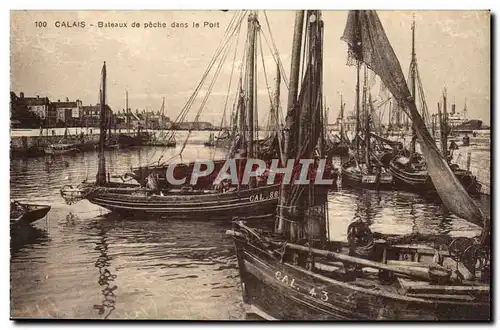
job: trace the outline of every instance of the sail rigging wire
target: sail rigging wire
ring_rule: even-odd
[[[279,51],[276,45],[273,35],[271,31],[271,26],[268,19],[266,11],[264,11],[264,15],[272,44],[274,52],[275,53],[271,52],[275,61],[275,62],[280,68],[281,73],[282,77],[287,89],[289,89],[289,85],[287,75],[279,54]],[[263,34],[264,38],[270,49],[272,49],[271,48],[264,33]]]
[[[193,103],[194,103],[197,95],[198,95],[199,91],[203,85],[210,72],[210,71],[220,57],[219,57],[221,53],[225,50],[227,50],[227,46],[233,35],[236,30],[237,26],[232,29],[233,30],[228,31],[224,37],[222,44],[216,52],[216,54],[213,58],[209,66],[202,77],[202,79],[188,101],[183,109],[178,116],[176,120],[180,119],[181,121],[184,120]],[[238,25],[240,24],[244,16],[243,14],[241,18]],[[235,23],[231,22],[230,26]]]
[[[215,53],[211,59],[208,66],[203,75],[199,83],[193,92],[183,108],[178,115],[174,121],[177,122],[184,120],[187,114],[194,102],[209,73],[215,64],[221,53],[225,50],[227,50],[227,46],[231,38],[238,29],[241,24],[243,19],[246,15],[246,11],[239,11],[234,14],[228,26],[222,39],[217,48]],[[181,155],[182,151],[175,155],[166,161],[162,162],[164,164],[173,159]],[[176,134],[173,132],[172,137]],[[173,126],[172,130],[176,128]]]
[[[220,54],[223,50],[227,44],[228,40],[232,34],[231,33],[233,26],[238,20],[238,16],[241,16],[240,23],[245,14],[245,11],[241,12],[236,12],[233,16],[225,32],[223,37],[220,42],[205,71],[198,85],[195,89],[179,114],[173,122],[176,123],[183,120],[193,103],[200,89],[213,66]],[[175,138],[175,128],[173,124],[171,130],[172,133],[170,139]],[[163,154],[158,161],[159,162],[163,156]],[[165,146],[162,151],[163,153],[165,150]],[[150,162],[150,159],[147,160]]]
[[[238,30],[236,37],[236,41],[234,50],[234,54],[231,69],[230,77],[227,91],[225,101],[223,114],[222,119],[223,122],[226,116],[227,106],[230,92],[230,88],[231,88],[234,70],[235,65],[236,61],[237,50],[238,50],[239,39],[241,28],[242,25],[239,25]],[[218,134],[218,138],[220,138],[222,129],[222,121],[221,124],[221,129]]]
[[[264,58],[261,35],[259,33],[259,42],[261,54],[261,58],[264,75],[266,85],[266,89],[268,92],[271,110],[271,118],[274,113],[276,118],[272,121],[276,124],[275,125],[274,129],[278,138],[278,142],[280,153],[280,157],[283,162],[284,160],[284,156],[282,148],[282,138],[280,132],[280,124],[277,116],[279,111],[278,104],[274,104],[271,93],[268,81]],[[267,130],[270,130],[269,120]]]
[[[388,39],[378,16],[375,11],[350,11],[342,38],[349,46],[348,58],[363,62],[381,78],[394,97],[401,103],[403,110],[412,121],[419,140],[422,151],[426,160],[428,172],[443,203],[452,213],[475,224],[484,225],[480,240],[484,244],[489,240],[490,225],[489,221],[475,202],[468,194],[451,169],[447,162],[442,156],[417,109],[415,101],[411,95],[399,61]]]
[[[201,113],[205,106],[215,83],[222,68],[229,53],[229,51],[226,51],[220,61],[213,78],[205,95],[203,99],[199,109],[194,120],[194,123],[195,123],[199,121],[199,116],[200,118]],[[185,140],[179,153],[180,155],[183,152],[186,146],[192,131],[194,127],[194,124],[192,124],[188,132],[188,134]]]

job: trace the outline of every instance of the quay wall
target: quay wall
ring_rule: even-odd
[[[10,145],[11,151],[16,152],[26,152],[31,149],[36,148],[42,149],[47,146],[51,144],[59,143],[63,137],[55,135],[56,136],[12,136]],[[91,135],[85,135],[84,139],[85,143],[97,143],[99,140],[99,134],[93,134]],[[67,139],[68,143],[81,143],[80,138],[74,136]]]
[[[460,166],[461,168],[465,169],[469,169],[473,175],[475,175],[477,179],[481,185],[481,193],[487,195],[491,195],[491,163],[490,165],[491,157],[490,150],[483,149],[479,150],[475,150],[471,148],[462,147],[455,151],[453,155],[453,162]],[[468,166],[468,153],[470,153],[470,163],[468,168]]]

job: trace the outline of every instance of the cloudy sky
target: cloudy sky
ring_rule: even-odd
[[[22,91],[27,95],[47,95],[51,100],[64,99],[81,99],[84,104],[97,104],[102,62],[106,60],[108,72],[108,102],[113,110],[125,108],[125,90],[129,91],[129,104],[132,109],[143,108],[159,110],[164,96],[168,115],[176,117],[198,84],[235,12],[209,11],[11,11],[11,90],[18,94]],[[379,16],[405,73],[408,72],[411,54],[411,24],[414,15],[416,23],[416,49],[421,77],[430,111],[435,112],[443,87],[447,88],[449,100],[456,101],[457,109],[462,109],[466,98],[469,118],[478,118],[490,124],[490,22],[489,11],[379,11]],[[324,94],[331,109],[330,123],[337,114],[342,93],[348,110],[353,109],[355,92],[355,68],[346,66],[347,46],[340,38],[344,29],[347,16],[346,11],[324,11],[325,32],[324,55]],[[200,118],[219,125],[221,119],[233,65],[233,55],[236,49],[235,73],[239,72],[246,30],[246,20],[239,34],[238,48],[234,42]],[[295,13],[290,11],[267,11],[271,32],[289,77],[291,43]],[[259,12],[259,20],[262,26],[262,49],[269,87],[273,89],[276,66],[265,40],[270,38],[264,14]],[[258,77],[258,100],[259,118],[267,118],[269,99],[261,61],[259,56]],[[187,119],[194,119],[204,92],[209,88],[207,80]],[[128,28],[98,28],[98,22],[127,22]],[[56,27],[56,22],[68,24],[85,21],[85,27]],[[148,22],[166,23],[167,27],[146,29],[142,26]],[[234,77],[228,103],[232,105],[235,89]],[[172,23],[188,23],[188,28],[171,28]],[[204,22],[218,23],[219,27],[203,27]],[[282,84],[282,101],[286,101],[286,86]],[[47,22],[47,27],[37,27],[36,22]],[[141,28],[131,28],[133,22],[141,23]],[[196,22],[200,23],[200,28],[191,27]]]

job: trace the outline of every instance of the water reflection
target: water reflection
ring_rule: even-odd
[[[24,224],[22,225],[11,225],[10,233],[11,241],[11,259],[15,258],[21,249],[28,248],[35,245],[46,243],[49,239],[46,231],[38,228],[30,224]]]
[[[46,169],[45,158],[11,159],[11,198],[52,205],[48,232],[38,229],[44,223],[38,222],[23,235],[12,233],[11,250],[17,250],[11,260],[12,315],[20,317],[27,315],[23,309],[46,305],[46,297],[57,303],[58,316],[70,318],[107,318],[214,319],[241,319],[244,315],[241,305],[241,290],[233,241],[224,231],[231,228],[231,216],[219,219],[146,219],[132,216],[126,219],[116,214],[98,215],[108,212],[86,201],[67,206],[58,192],[63,185],[79,183],[86,179],[94,181],[97,167],[97,152],[91,151],[72,156],[56,157]],[[329,233],[332,240],[346,240],[348,225],[357,217],[367,222],[374,233],[406,235],[413,232],[462,236],[473,236],[480,232],[479,228],[445,212],[434,200],[432,204],[412,193],[373,191],[340,188],[329,195]],[[180,152],[180,143],[178,148],[167,149],[152,147],[106,151],[108,169],[113,174],[121,174],[130,171],[130,167],[145,165],[149,160],[156,161],[163,155],[163,161]],[[208,134],[197,136],[199,145],[186,145],[183,160],[209,159],[217,149],[202,147],[208,138]],[[253,223],[256,227],[272,229],[275,222],[272,218],[269,222]],[[35,315],[40,317],[53,315],[43,310]],[[484,204],[489,210],[489,198],[485,197]]]
[[[97,283],[103,288],[101,290],[103,298],[101,304],[96,304],[92,307],[98,311],[98,315],[104,315],[104,319],[107,319],[115,309],[116,295],[114,291],[119,287],[113,283],[117,277],[117,275],[111,273],[110,269],[112,257],[108,255],[109,244],[107,241],[107,236],[108,226],[106,226],[100,221],[98,221],[94,223],[98,230],[98,234],[99,239],[94,249],[100,253],[98,258],[94,265],[99,271],[99,275]]]

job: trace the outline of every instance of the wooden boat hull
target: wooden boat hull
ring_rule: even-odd
[[[425,194],[438,194],[431,178],[426,171],[414,172],[416,173],[409,172],[399,167],[392,160],[389,165],[389,169],[394,178],[395,185],[399,188],[409,191]],[[458,169],[453,172],[469,194],[475,194],[479,193],[481,186],[477,181],[475,177],[468,172],[463,170]]]
[[[169,195],[167,192],[165,196],[143,192],[106,188],[99,188],[85,197],[92,203],[118,213],[137,214],[176,217],[176,218],[201,217],[263,216],[275,214],[279,196],[279,184],[232,192],[218,193],[197,193]]]
[[[250,242],[246,238],[234,237],[235,241],[244,302],[249,308],[262,317],[285,320],[415,320],[423,321],[450,320],[490,320],[490,307],[489,303],[447,301],[416,298],[394,293],[385,293],[370,287],[363,287],[317,274],[298,266],[282,262],[263,248]]]
[[[342,187],[355,187],[367,189],[393,189],[393,176],[383,172],[378,180],[376,175],[366,175],[359,171],[354,171],[349,165],[345,164],[341,168]]]
[[[51,208],[51,206],[47,205],[28,204],[20,203],[20,204],[27,209],[19,216],[11,214],[10,219],[11,224],[17,224],[15,225],[25,224],[29,224],[34,222],[43,218],[47,215]]]

